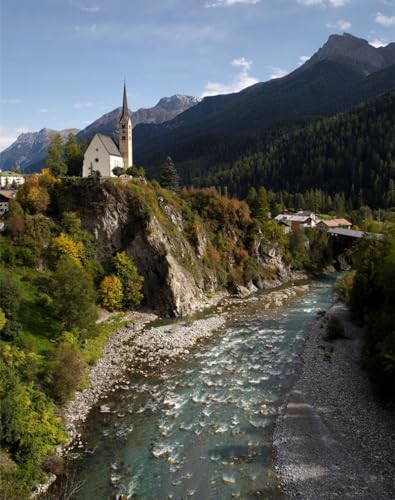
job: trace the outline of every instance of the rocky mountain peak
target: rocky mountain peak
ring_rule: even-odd
[[[158,102],[157,106],[165,109],[182,108],[188,109],[190,107],[198,103],[201,99],[193,96],[189,96],[178,94],[168,97],[164,97]]]
[[[327,41],[312,57],[304,66],[309,67],[321,61],[331,61],[346,64],[358,70],[365,75],[368,75],[395,63],[395,44],[390,44],[386,47],[376,48],[369,44],[366,40],[359,38],[347,33],[341,34],[334,34],[330,35]]]

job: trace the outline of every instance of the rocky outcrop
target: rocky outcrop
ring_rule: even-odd
[[[132,258],[144,280],[143,290],[146,306],[164,316],[186,316],[201,308],[208,296],[226,288],[230,293],[246,296],[260,289],[272,288],[295,278],[283,260],[280,248],[267,242],[262,233],[257,233],[250,246],[250,255],[257,267],[256,278],[245,278],[236,272],[237,280],[232,274],[239,264],[231,250],[219,255],[211,242],[213,235],[206,221],[201,219],[191,225],[191,216],[184,216],[181,200],[173,195],[144,182],[119,181],[115,183],[107,181],[90,186],[88,182],[80,181],[77,189],[67,189],[68,197],[72,192],[73,200],[67,199],[67,205],[60,203],[62,210],[77,210],[82,220],[83,227],[89,230],[95,237],[96,258],[108,269],[114,254],[124,250]],[[224,238],[232,248],[244,248],[240,230],[229,225]],[[89,198],[85,207],[81,206],[81,198]],[[88,191],[84,197],[83,188]]]

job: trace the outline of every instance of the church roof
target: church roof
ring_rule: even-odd
[[[121,154],[117,146],[112,138],[103,134],[98,133],[96,134],[103,144],[106,150],[110,155],[115,156],[121,156]]]

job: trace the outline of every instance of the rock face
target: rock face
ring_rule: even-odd
[[[385,47],[376,48],[369,44],[366,40],[358,38],[349,34],[331,35],[323,47],[316,52],[308,62],[304,66],[305,69],[321,61],[332,61],[346,64],[360,71],[366,76],[383,69],[391,65],[395,64],[395,43],[391,43]]]
[[[85,182],[79,181],[79,188],[67,189],[63,191],[73,199],[67,199],[67,204],[58,196],[60,203],[59,211],[74,210],[79,213],[83,226],[94,235],[97,259],[108,269],[115,252],[125,251],[134,261],[139,271],[144,277],[143,291],[145,299],[145,305],[163,315],[174,316],[186,316],[199,309],[204,305],[212,294],[226,291],[226,281],[223,276],[224,269],[232,270],[236,263],[228,262],[221,268],[210,265],[207,254],[209,247],[210,235],[203,219],[192,239],[188,233],[179,200],[169,195],[165,198],[165,191],[156,191],[151,185],[136,181],[122,184]],[[252,246],[251,257],[255,259],[259,278],[240,285],[232,283],[228,284],[227,291],[244,296],[252,293],[258,289],[274,287],[295,278],[283,261],[280,250],[276,246],[265,243],[263,235],[258,235]],[[226,236],[242,247],[243,242],[237,242],[238,235],[230,230]],[[87,200],[90,195],[91,199],[87,201],[85,207],[81,207],[81,199]]]

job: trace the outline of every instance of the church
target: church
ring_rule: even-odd
[[[127,168],[133,165],[132,128],[132,123],[128,108],[127,97],[126,84],[124,84],[123,102],[122,113],[118,125],[118,146],[111,137],[99,133],[95,134],[86,151],[84,157],[82,173],[82,177],[88,177],[97,174],[103,177],[110,177],[114,176],[113,169],[116,167]]]

